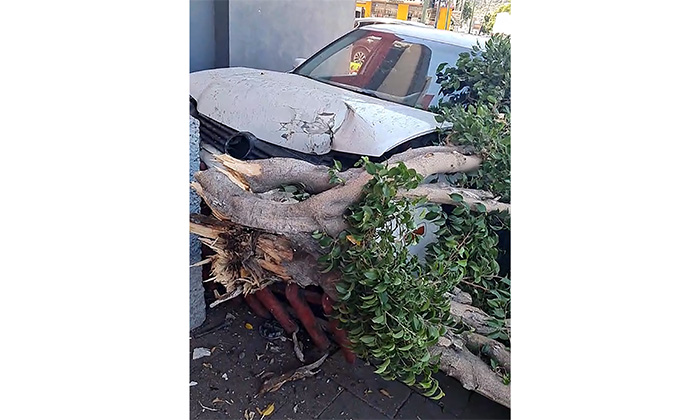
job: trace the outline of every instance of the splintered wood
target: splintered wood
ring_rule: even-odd
[[[206,262],[211,262],[211,276],[207,281],[215,281],[224,286],[226,293],[216,296],[216,301],[211,304],[211,308],[237,296],[253,293],[276,281],[286,281],[292,278],[283,264],[294,260],[294,254],[291,242],[283,237],[264,233],[238,225],[204,216],[193,214],[190,219],[190,231],[199,236],[200,241],[214,251],[214,255],[207,258]]]

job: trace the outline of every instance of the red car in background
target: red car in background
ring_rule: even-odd
[[[369,25],[380,24],[390,24],[416,26],[428,28],[428,26],[419,22],[409,21],[389,18],[368,17],[364,18],[359,18],[355,19],[354,29],[361,28]],[[369,55],[372,44],[372,40],[368,40],[365,42],[359,42],[355,47],[353,51],[353,62],[358,63],[363,63]]]

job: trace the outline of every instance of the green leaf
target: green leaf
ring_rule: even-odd
[[[431,340],[439,337],[438,328],[432,325],[429,325],[428,328],[428,336]]]
[[[322,274],[328,273],[334,269],[335,267],[335,261],[331,261],[327,266],[327,267],[322,270],[321,271]]]
[[[421,324],[420,321],[417,317],[413,317],[412,319],[412,323],[414,327],[416,330],[420,328]]]
[[[449,195],[450,197],[453,201],[458,203],[463,202],[463,198],[462,195],[455,193],[453,193]]]
[[[429,389],[432,385],[432,378],[428,378],[426,381],[418,383],[418,387],[425,390]]]
[[[356,335],[363,331],[363,329],[362,325],[360,325],[347,332],[352,335]]]
[[[380,314],[382,315],[377,316],[372,319],[372,323],[373,322],[377,324],[382,324],[385,322],[385,318],[384,314]]]
[[[390,359],[386,359],[382,364],[378,366],[378,367],[374,372],[374,373],[380,374],[384,372],[387,368],[389,365],[391,361]]]
[[[333,241],[331,237],[327,236],[323,236],[319,241],[319,244],[324,248],[326,248],[330,246]]]
[[[438,400],[445,396],[444,392],[440,389],[440,391],[437,395],[429,397],[429,398],[434,400]]]
[[[407,351],[413,347],[413,343],[409,343],[403,346],[397,348],[399,349],[397,350],[402,351]]]
[[[433,395],[437,392],[439,388],[439,384],[438,381],[433,379],[433,384],[431,388],[430,389],[426,391],[424,395],[429,397]]]
[[[365,335],[360,338],[360,341],[366,344],[373,344],[376,340],[377,339],[373,336]]]
[[[377,270],[373,269],[365,272],[364,271],[364,276],[369,279],[371,280],[375,280],[378,278],[378,274]]]

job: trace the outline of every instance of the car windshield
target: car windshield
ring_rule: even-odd
[[[386,100],[422,109],[437,105],[440,86],[435,82],[437,67],[444,62],[454,66],[460,53],[469,51],[464,47],[376,30],[368,27],[354,30],[322,50],[294,71],[295,73],[326,83]]]

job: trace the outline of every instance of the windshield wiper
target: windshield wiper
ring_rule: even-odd
[[[377,98],[382,99],[375,91],[363,88],[355,87],[350,87],[349,90],[351,90],[355,92],[367,95],[373,97]]]
[[[380,97],[376,91],[370,90],[368,89],[355,86],[338,83],[331,82],[329,82],[335,86],[343,88],[358,93],[364,94],[375,98],[383,99],[385,99]]]
[[[328,79],[316,78],[309,76],[305,76],[311,79],[337,87],[359,93],[363,94],[377,98],[382,99],[375,91],[351,85],[347,85],[342,83],[336,82]]]

